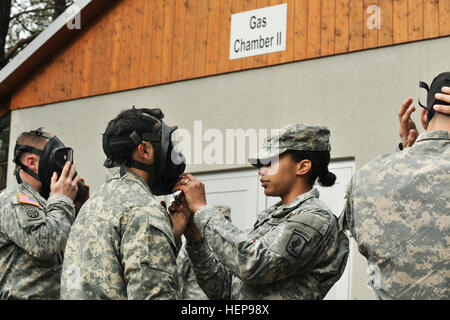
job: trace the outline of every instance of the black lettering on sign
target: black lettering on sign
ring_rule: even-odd
[[[266,21],[266,17],[258,18],[256,16],[252,16],[250,19],[250,27],[252,30],[256,28],[262,28],[266,27],[267,23]]]

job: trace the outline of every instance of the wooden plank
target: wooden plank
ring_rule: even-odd
[[[231,2],[227,0],[221,0],[221,28],[219,36],[219,60],[218,69],[219,73],[223,72],[241,70],[242,68],[242,59],[229,60],[230,40],[231,16],[232,14],[241,12],[245,11],[244,2],[246,0],[233,0],[232,3],[232,7],[228,6]]]
[[[89,96],[90,90],[90,82],[91,70],[93,58],[93,49],[95,32],[94,28],[89,28],[86,32],[83,38],[85,42],[84,44],[83,63],[83,68],[81,74],[81,97],[85,97]]]
[[[379,9],[377,0],[364,0],[364,19],[363,24],[364,28],[363,39],[363,48],[366,49],[373,48],[377,47],[378,39],[378,25],[377,27]],[[368,11],[369,7],[375,8]],[[380,15],[381,18],[381,12]]]
[[[233,0],[233,5],[231,9],[230,20],[230,29],[231,27],[231,14],[233,14],[244,11],[244,4],[245,0]],[[243,69],[242,68],[242,59],[234,59],[229,61],[229,71],[234,71]],[[229,46],[230,38],[228,37],[227,55],[229,60],[230,54],[229,51]]]
[[[408,39],[408,19],[407,15],[408,13],[408,9],[407,0],[393,0],[393,43],[396,44],[406,42]]]
[[[408,41],[415,41],[423,39],[423,28],[424,20],[423,13],[424,15],[423,8],[423,0],[408,0]]]
[[[110,14],[104,14],[104,19],[100,19],[97,27],[101,29],[100,33],[100,37],[95,39],[98,43],[96,46],[97,57],[101,57],[101,61],[102,62],[98,63],[99,68],[95,68],[94,75],[94,81],[98,82],[95,89],[91,88],[91,92],[97,92],[97,94],[101,94],[105,93],[109,91],[111,76],[113,47],[114,45],[111,40],[113,36],[115,26],[114,25],[114,16]],[[138,83],[134,84],[132,85],[137,87]]]
[[[161,83],[166,83],[170,81],[171,77],[172,64],[173,44],[174,35],[175,13],[175,2],[172,0],[164,0],[164,16],[163,39],[163,43],[161,57],[161,72],[160,79]]]
[[[439,2],[435,0],[424,0],[424,39],[438,37],[439,35]]]
[[[392,26],[393,20],[393,7],[392,0],[378,0],[378,5],[381,11],[381,23],[380,27],[381,27],[378,31],[378,47],[392,45],[393,41],[393,30]]]
[[[147,85],[154,85],[160,83],[161,71],[161,59],[163,39],[163,23],[164,15],[162,14],[163,8],[163,1],[154,1],[153,7],[152,26],[151,51],[151,60],[150,77],[150,81]]]
[[[308,0],[296,0],[295,3],[295,21],[294,26],[295,30],[294,35],[294,60],[301,60],[307,58],[307,45],[308,23]]]
[[[336,0],[336,6],[335,29],[335,36],[334,40],[335,44],[334,49],[334,53],[338,54],[348,52],[349,48],[349,21],[350,19],[349,14],[350,10],[349,5],[349,0]]]
[[[75,40],[74,45],[72,48],[74,51],[73,77],[72,84],[72,90],[71,92],[72,98],[77,98],[81,97],[81,75],[83,67],[83,57],[84,47],[82,37],[78,36]]]
[[[140,40],[141,45],[139,49],[140,53],[140,61],[139,66],[138,79],[139,87],[142,87],[150,83],[151,56],[151,50],[152,28],[152,23],[153,1],[149,0],[144,0],[142,3],[142,9],[143,13],[142,22],[142,31],[141,35]]]
[[[88,80],[89,84],[89,95],[91,96],[99,93],[98,90],[98,82],[101,76],[100,71],[101,73],[101,67],[99,61],[99,57],[102,54],[103,48],[102,38],[104,34],[104,26],[102,23],[98,23],[93,29],[96,33],[93,33],[93,38],[91,67],[91,74]]]
[[[161,57],[161,73],[160,77],[161,83],[166,83],[170,81],[171,77],[172,64],[173,46],[174,33],[175,17],[175,2],[172,0],[164,0],[164,16],[163,39],[163,43]]]
[[[184,41],[185,29],[186,11],[185,0],[176,0],[175,11],[175,15],[174,36],[173,44],[172,61],[172,71],[171,80],[174,81],[181,80],[183,73]]]
[[[336,0],[322,0],[321,9],[321,25],[320,44],[321,42],[320,49],[320,55],[325,56],[334,54],[335,34],[335,18]]]
[[[206,67],[205,72],[207,75],[216,74],[218,67],[218,57],[219,43],[220,21],[220,1],[214,0],[209,0],[208,5],[208,10],[209,14],[208,17],[208,33],[207,44],[206,63]]]
[[[195,54],[196,36],[197,14],[197,4],[198,0],[186,0],[185,4],[186,8],[185,34],[184,48],[183,71],[183,79],[188,79],[194,77],[194,62]]]
[[[440,36],[445,36],[450,35],[450,0],[440,0],[439,3],[439,32]]]
[[[286,50],[280,53],[280,63],[283,63],[293,61],[294,51],[294,34],[295,12],[295,0],[286,0],[282,2],[287,3],[287,11],[286,34]]]
[[[132,45],[131,41],[131,37],[129,36],[132,31],[132,26],[133,22],[130,18],[132,11],[132,7],[129,5],[123,5],[122,8],[124,14],[121,25],[121,32],[123,35],[121,38],[120,53],[118,90],[127,90],[129,87],[130,65],[131,57],[131,51],[130,49]],[[97,61],[93,62],[97,64]]]
[[[321,38],[321,1],[315,0],[309,0],[308,5],[308,35],[307,54],[307,58],[312,58],[320,56]]]
[[[141,56],[142,52],[141,49],[143,45],[143,33],[145,13],[144,14],[145,5],[140,4],[136,6],[136,3],[133,3],[132,14],[133,24],[131,30],[132,32],[127,36],[131,37],[131,47],[128,49],[131,50],[130,65],[129,84],[129,88],[135,88],[139,87],[140,83],[140,67],[142,63]]]
[[[109,86],[109,91],[112,92],[117,91],[119,87],[120,58],[121,56],[121,40],[124,35],[122,32],[123,16],[123,11],[120,5],[115,7],[110,14],[113,16],[112,27],[111,39],[107,39],[112,42],[111,55],[110,79]],[[139,85],[144,84],[140,81]],[[144,74],[141,71],[140,74]],[[87,50],[86,48],[83,50]]]
[[[66,100],[71,98],[72,96],[73,69],[74,59],[74,50],[72,49],[73,45],[67,44],[64,48],[62,53],[64,64],[62,71],[63,75],[62,77],[61,90],[61,99]],[[41,101],[44,103],[44,100]]]
[[[349,51],[355,51],[363,49],[363,44],[364,22],[364,5],[363,0],[350,0],[350,5],[349,36]]]
[[[197,9],[197,24],[196,35],[195,48],[194,69],[194,73],[196,77],[200,77],[206,75],[206,59],[208,40],[208,12],[209,14],[208,5],[208,0],[198,0]]]

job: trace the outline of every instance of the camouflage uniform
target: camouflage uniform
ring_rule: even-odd
[[[211,205],[204,206],[195,213],[194,220],[204,235],[203,239],[187,244],[186,248],[191,259],[198,282],[210,299],[322,299],[344,271],[348,255],[348,240],[344,233],[338,231],[337,218],[319,198],[319,191],[314,188],[308,192],[300,195],[288,204],[282,206],[280,202],[259,214],[253,228],[247,232],[242,232],[230,223]],[[276,156],[287,150],[329,150],[329,131],[324,127],[299,124],[287,126],[265,141],[262,152],[249,160],[253,163]]]
[[[345,208],[339,220],[340,228],[350,230],[358,245],[359,251],[368,259],[370,275],[369,283],[379,299],[449,299],[450,257],[450,136],[448,131],[423,132],[412,147],[396,153],[383,155],[368,163],[355,174],[348,189]]]
[[[195,275],[192,265],[186,250],[185,243],[184,243],[177,257],[177,263],[178,273],[180,278],[181,296],[182,300],[207,300],[208,298],[198,284]],[[225,218],[231,218],[230,209],[228,206],[218,205],[213,206],[223,214]]]
[[[180,284],[181,299],[186,300],[207,300],[208,298],[198,284],[192,266],[191,262],[186,251],[186,247],[184,243],[177,257],[177,267],[179,276]]]
[[[46,200],[26,182],[8,187],[0,192],[0,299],[59,299],[61,273],[64,248],[69,234],[70,228],[75,218],[75,208],[72,200],[64,195],[60,194],[53,194]]]
[[[176,244],[173,235],[173,225],[170,215],[159,203],[144,180],[136,174],[128,170],[121,176],[119,167],[108,169],[106,181],[83,206],[73,226],[67,243],[61,285],[61,299],[179,299],[179,287],[176,266],[176,258],[181,242]]]

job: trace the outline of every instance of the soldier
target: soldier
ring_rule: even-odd
[[[169,194],[185,168],[184,157],[173,150],[171,136],[176,127],[169,127],[162,121],[163,115],[160,109],[137,109],[133,108],[120,113],[116,118],[110,121],[103,136],[103,148],[107,158],[104,165],[108,168],[106,181],[82,208],[74,224],[67,243],[61,286],[61,299],[179,299],[179,288],[176,264],[176,257],[181,244],[181,235],[184,229],[174,229],[171,217],[154,196]]]
[[[323,299],[331,287],[340,277],[345,267],[349,250],[347,236],[338,230],[337,218],[319,198],[319,192],[314,186],[316,179],[324,186],[330,186],[334,184],[336,176],[328,171],[330,156],[329,131],[326,127],[306,124],[296,124],[284,127],[277,133],[266,140],[262,150],[248,161],[259,168],[260,180],[267,196],[279,196],[281,201],[259,214],[253,228],[247,232],[243,232],[227,222],[222,215],[212,206],[206,203],[204,185],[189,173],[178,182],[174,189],[184,191],[185,202],[179,197],[170,209],[175,214],[188,210],[192,213],[184,234],[187,240],[186,248],[193,265],[197,280],[210,299]]]
[[[14,161],[16,165],[16,177],[18,184],[12,185],[1,191],[0,198],[0,299],[59,299],[60,286],[63,252],[70,229],[76,215],[75,205],[73,201],[77,195],[78,185],[81,178],[76,174],[75,165],[71,166],[73,150],[66,147],[55,135],[38,130],[22,133],[17,139],[14,154]],[[87,193],[80,201],[79,207],[88,195],[88,186],[86,185]]]
[[[184,243],[178,255],[177,260],[178,271],[180,279],[181,295],[181,299],[186,300],[207,300],[208,298],[198,284],[193,270],[191,262],[186,251],[185,243]],[[219,211],[222,212],[226,220],[231,223],[232,221],[231,216],[231,212],[230,207],[222,205],[217,205],[213,206]]]
[[[439,74],[433,81],[430,88],[422,82],[420,86],[428,89],[427,106],[421,111],[421,122],[426,131],[418,136],[416,141],[415,125],[410,116],[415,109],[410,98],[403,103],[399,115],[403,150],[378,157],[361,168],[353,177],[347,193],[346,205],[339,220],[340,228],[349,230],[358,244],[359,250],[368,260],[370,276],[369,283],[378,299],[449,299],[450,244],[448,235],[450,231],[449,208],[450,196],[450,116],[431,109],[437,102],[436,97],[442,98],[441,88],[445,85],[450,87],[450,72]]]

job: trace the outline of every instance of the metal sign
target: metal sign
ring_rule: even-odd
[[[287,10],[287,3],[238,13],[231,15],[230,48],[230,60],[246,57],[281,51],[286,50],[286,32]]]

